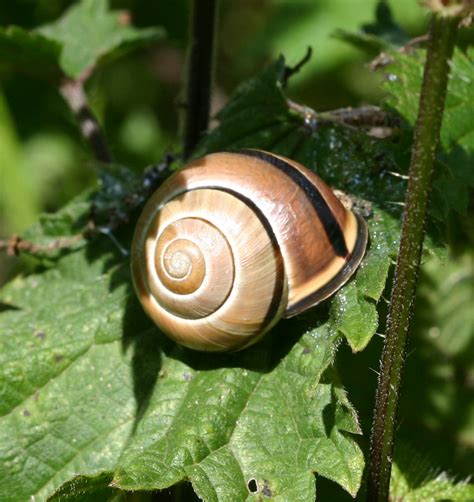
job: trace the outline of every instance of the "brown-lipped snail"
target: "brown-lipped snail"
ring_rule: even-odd
[[[282,317],[291,317],[317,304],[337,291],[356,270],[364,254],[367,242],[367,228],[363,219],[345,208],[332,191],[317,175],[293,160],[260,150],[242,150],[235,152],[214,153],[193,161],[167,179],[148,201],[137,223],[132,244],[131,266],[135,289],[145,311],[164,333],[181,345],[203,351],[236,351],[253,344]]]

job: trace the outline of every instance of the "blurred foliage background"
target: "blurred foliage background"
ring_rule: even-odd
[[[373,19],[377,0],[335,0],[328,2],[321,0],[221,0],[213,110],[218,111],[238,84],[280,54],[284,54],[289,64],[296,64],[304,55],[308,46],[313,48],[313,59],[291,80],[288,94],[295,100],[321,111],[335,108],[380,102],[383,97],[376,76],[367,69],[368,57],[330,35],[337,29],[354,30]],[[459,258],[444,266],[429,264],[423,272],[418,309],[402,404],[402,438],[434,459],[434,465],[464,475],[470,474],[474,463],[474,408],[465,404],[473,401],[474,377],[472,258],[463,244],[457,245]],[[43,211],[54,211],[85,188],[96,183],[94,171],[89,165],[90,154],[66,105],[56,90],[0,61],[0,238],[24,231]],[[162,25],[168,34],[164,41],[148,49],[134,52],[98,70],[86,85],[92,107],[103,125],[115,159],[138,170],[161,159],[164,153],[179,152],[179,116],[188,28],[189,1],[111,0],[112,8],[126,10],[137,27]],[[346,346],[342,348],[339,359],[343,380],[348,386],[350,398],[360,412],[364,432],[368,434],[380,351],[383,340],[377,339],[362,353],[354,357]],[[33,28],[56,19],[74,2],[63,0],[0,0],[0,24]],[[390,3],[394,16],[411,38],[426,32],[427,14],[415,0],[399,0]],[[0,285],[29,263],[4,255],[0,259]]]

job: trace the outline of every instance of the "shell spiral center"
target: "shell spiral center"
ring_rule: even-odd
[[[163,284],[171,291],[178,294],[189,294],[197,290],[200,286],[205,276],[206,270],[205,258],[199,246],[190,240],[178,238],[169,242],[170,237],[169,232],[164,231],[158,242],[155,255],[155,266],[159,277]]]
[[[173,314],[186,319],[198,319],[209,315],[218,309],[225,301],[232,290],[234,275],[234,261],[232,251],[224,234],[210,222],[200,218],[190,217],[176,220],[166,225],[158,237],[154,246],[153,259],[152,261],[159,283],[150,283],[150,288],[158,302]]]
[[[184,252],[178,250],[172,254],[165,257],[165,270],[171,277],[179,279],[186,277],[192,269],[192,264],[190,256]]]

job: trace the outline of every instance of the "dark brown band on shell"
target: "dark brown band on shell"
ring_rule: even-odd
[[[332,295],[336,291],[348,280],[360,263],[365,253],[368,236],[368,231],[364,220],[359,215],[355,215],[357,220],[357,236],[355,246],[351,254],[347,258],[347,262],[339,272],[328,282],[321,288],[309,295],[299,302],[293,305],[287,309],[284,315],[285,318],[290,318],[318,303]]]
[[[303,191],[313,207],[326,233],[328,240],[331,244],[336,255],[342,257],[347,257],[348,251],[343,232],[326,201],[319,191],[317,187],[297,169],[289,163],[280,158],[259,150],[237,150],[235,153],[241,154],[257,158],[268,163],[278,169],[292,179]]]

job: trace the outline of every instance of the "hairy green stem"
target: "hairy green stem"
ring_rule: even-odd
[[[453,51],[458,19],[434,15],[432,22],[421,91],[418,116],[416,124],[405,207],[402,226],[400,247],[395,272],[395,276],[387,321],[387,327],[379,377],[373,421],[367,491],[367,500],[382,502],[388,500],[394,438],[402,370],[406,354],[406,342],[413,310],[418,275],[431,187],[434,161],[443,114],[449,71],[449,61]]]
[[[187,75],[186,98],[183,139],[183,158],[188,158],[202,136],[208,129],[214,53],[215,28],[216,24],[218,0],[194,0],[193,5]]]

